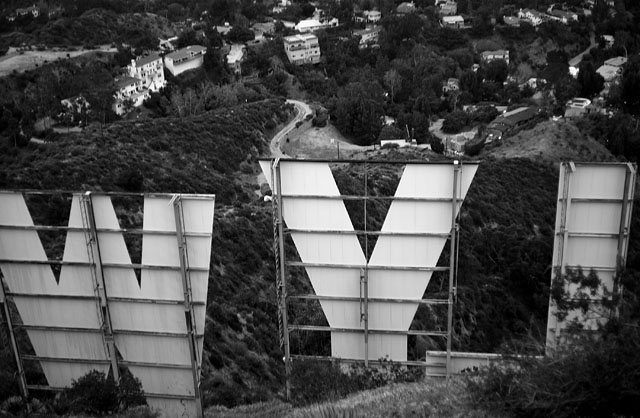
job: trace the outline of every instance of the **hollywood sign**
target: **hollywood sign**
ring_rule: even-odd
[[[22,192],[0,192],[0,266],[8,292],[1,287],[0,296],[9,320],[6,297],[13,300],[36,355],[20,356],[19,361],[38,361],[51,388],[62,389],[93,369],[116,376],[125,367],[141,381],[148,403],[168,416],[202,416],[200,381],[214,206],[214,195],[144,194],[143,228],[137,231],[124,230],[119,224],[110,194],[73,194],[67,227],[35,225]],[[403,170],[382,226],[379,231],[368,231],[364,206],[365,231],[355,231],[344,200],[379,198],[367,195],[367,162],[348,162],[364,165],[365,196],[343,196],[339,191],[328,161],[261,160],[259,163],[273,191],[277,285],[281,339],[287,376],[291,366],[289,332],[297,326],[288,324],[287,268],[304,268],[329,326],[298,328],[325,331],[331,334],[331,358],[369,363],[383,357],[406,364],[408,335],[438,336],[447,339],[447,374],[450,368],[452,315],[459,211],[478,168],[478,163],[396,163]],[[561,164],[553,261],[554,270],[563,273],[578,266],[598,273],[606,288],[612,289],[616,272],[625,265],[636,171],[632,164]],[[418,331],[409,329],[419,305],[435,303],[448,305],[447,329]],[[67,231],[62,260],[49,260],[37,232],[51,230]],[[432,275],[439,270],[449,273],[448,298],[437,301],[423,298]],[[551,302],[546,343],[552,348],[560,341],[567,322],[558,320]],[[132,232],[142,234],[141,264],[133,264],[123,235]],[[357,237],[374,233],[378,238],[369,258],[363,250]],[[287,234],[296,246],[299,261],[289,260],[284,243]],[[447,242],[450,246],[449,266],[436,265]],[[598,321],[572,316],[594,328]],[[23,390],[34,388],[21,375]],[[58,281],[51,265],[61,267]]]

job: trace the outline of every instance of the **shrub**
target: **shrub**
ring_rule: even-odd
[[[93,370],[73,382],[71,387],[64,390],[57,399],[53,407],[58,414],[75,413],[100,414],[107,414],[126,410],[132,406],[146,405],[146,400],[141,389],[141,382],[126,371],[122,374],[120,383],[117,387],[112,377],[108,377],[102,372]]]

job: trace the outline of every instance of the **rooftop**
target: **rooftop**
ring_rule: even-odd
[[[134,84],[143,81],[137,78],[128,76],[124,76],[116,81],[116,86],[119,90],[120,89]]]
[[[618,57],[617,57],[606,60],[604,64],[607,65],[615,67],[620,67],[626,64],[628,58],[620,56]]]
[[[442,17],[442,21],[445,23],[451,23],[464,22],[464,20],[462,16],[458,15],[454,16],[446,16]]]
[[[161,57],[156,53],[152,53],[145,56],[140,57],[136,58],[135,62],[137,67],[140,67],[157,60],[161,60]]]
[[[316,36],[312,34],[299,34],[295,35],[287,36],[283,38],[285,42],[291,43],[298,42],[304,42],[313,40],[317,40],[317,36]]]
[[[206,51],[206,47],[198,45],[192,45],[187,47],[186,47],[166,55],[166,57],[174,61],[178,61]]]

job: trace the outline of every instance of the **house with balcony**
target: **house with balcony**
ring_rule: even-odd
[[[317,36],[310,34],[299,34],[297,35],[288,36],[283,39],[284,50],[290,62],[291,63],[296,65],[309,64],[314,64],[320,62],[320,49]]]
[[[190,70],[200,68],[203,64],[205,55],[207,51],[206,47],[198,45],[192,45],[167,54],[164,58],[164,66],[170,71],[172,75],[176,76]]]
[[[509,50],[496,50],[494,51],[485,51],[481,53],[481,60],[487,63],[496,60],[504,60],[508,66],[509,62]]]
[[[127,67],[127,74],[133,78],[137,78],[142,80],[142,86],[152,92],[157,92],[166,86],[166,81],[164,75],[163,59],[156,53],[152,53],[145,56],[139,57],[131,62]]]
[[[143,80],[126,75],[116,80],[116,92],[114,96],[114,100],[113,109],[116,114],[122,115],[129,111],[131,108],[141,106],[144,101],[150,97],[150,91],[142,86]]]
[[[353,36],[360,36],[359,47],[361,49],[378,46],[379,37],[380,33],[380,27],[374,26],[369,28],[361,30],[357,30],[353,31]]]

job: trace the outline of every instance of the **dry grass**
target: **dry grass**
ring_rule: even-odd
[[[467,418],[504,418],[500,415],[481,411],[473,411],[469,405],[464,383],[459,377],[447,383],[444,379],[428,379],[415,383],[394,384],[373,390],[360,392],[338,401],[318,404],[306,407],[293,409],[287,404],[277,401],[238,407],[231,409],[216,407],[208,409],[205,414],[205,418],[366,418],[412,417]]]

